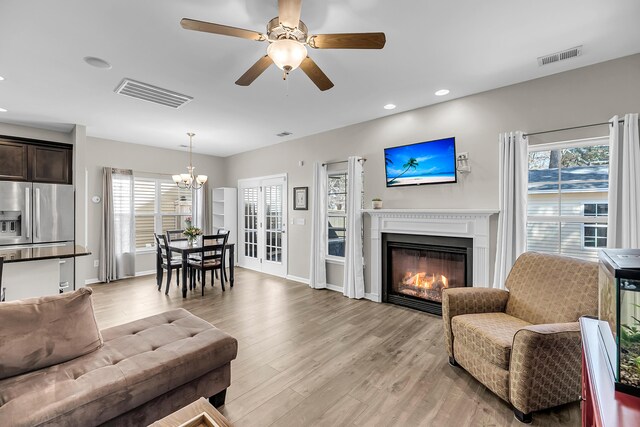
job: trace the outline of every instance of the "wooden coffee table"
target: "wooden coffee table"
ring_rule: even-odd
[[[204,422],[198,420],[203,413],[205,413],[220,427],[232,427],[232,424],[212,405],[205,398],[201,398],[185,407],[169,415],[162,419],[151,424],[152,427],[177,427],[193,420],[193,423],[185,424],[189,426],[210,426],[211,424]]]

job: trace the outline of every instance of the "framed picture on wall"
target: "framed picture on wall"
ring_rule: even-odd
[[[293,192],[293,198],[294,210],[308,210],[308,187],[294,187]]]

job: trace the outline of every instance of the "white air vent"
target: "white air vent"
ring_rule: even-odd
[[[148,84],[125,78],[122,81],[115,90],[116,93],[151,102],[174,108],[178,108],[192,100],[192,97],[161,88]]]
[[[287,131],[284,131],[280,133],[275,136],[281,137],[283,137],[287,136],[292,135],[292,133]]]
[[[582,54],[582,46],[578,46],[548,55],[540,57],[538,57],[538,62],[539,66],[547,65],[553,63],[577,57]]]

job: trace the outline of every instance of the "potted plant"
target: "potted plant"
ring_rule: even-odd
[[[185,220],[186,227],[183,233],[187,238],[188,242],[188,243],[191,247],[197,238],[197,236],[202,235],[202,230],[199,228],[192,225],[192,218],[188,216]]]
[[[383,207],[383,203],[381,198],[377,198],[377,197],[372,199],[372,208],[375,209],[380,209]]]

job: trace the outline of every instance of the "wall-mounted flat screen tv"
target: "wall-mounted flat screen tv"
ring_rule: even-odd
[[[385,157],[386,183],[387,187],[448,183],[457,183],[456,166],[455,137],[443,139],[423,142],[402,146],[386,148],[384,151]]]

